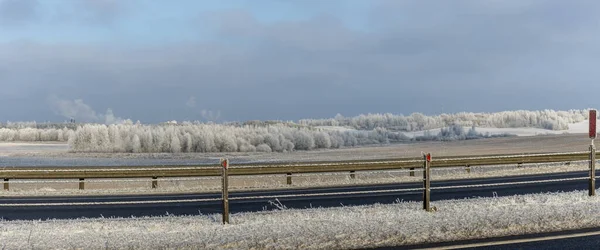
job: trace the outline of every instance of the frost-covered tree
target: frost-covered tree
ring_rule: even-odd
[[[141,142],[139,137],[136,133],[136,135],[133,135],[131,143],[131,152],[135,153],[139,153],[143,152],[142,149]]]
[[[408,116],[389,114],[363,114],[353,117],[345,117],[339,114],[332,119],[319,119],[321,120],[310,119],[300,120],[299,123],[308,126],[344,126],[362,130],[372,130],[380,127],[395,131],[420,131],[448,127],[453,125],[485,127],[507,128],[512,127],[531,127],[548,129],[553,130],[563,130],[568,129],[568,124],[573,123],[580,122],[586,119],[588,110],[578,110],[558,111],[550,110],[532,111],[518,110],[516,111],[508,111],[493,113],[470,113],[464,112],[453,114],[443,114],[435,116],[429,116],[419,113],[414,113]]]
[[[462,126],[456,124],[445,128],[442,128],[438,134],[436,135],[430,131],[425,131],[424,135],[415,137],[415,141],[446,141],[467,140],[484,138],[501,137],[506,137],[512,135],[504,134],[492,135],[488,133],[484,134],[478,133],[473,125],[467,133]]]
[[[388,143],[389,138],[404,138],[408,141],[407,137],[398,136],[398,133],[391,133],[384,129],[378,129],[371,131],[349,131],[345,132],[333,131],[279,124],[271,125],[254,125],[250,126],[190,123],[185,123],[178,125],[141,125],[137,124],[95,125],[89,124],[81,126],[70,135],[69,144],[73,152],[169,152],[173,153],[182,152],[272,152],[286,152],[298,150],[310,150],[316,148],[335,148],[360,145],[383,143]]]
[[[331,142],[330,135],[329,135],[324,132],[319,132],[314,134],[314,143],[317,148],[331,148],[332,143]]]
[[[315,147],[315,143],[314,138],[309,135],[306,131],[301,130],[297,130],[293,135],[294,145],[295,145],[295,149],[302,150],[309,150],[314,148]]]

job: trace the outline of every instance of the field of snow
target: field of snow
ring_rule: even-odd
[[[27,153],[34,154],[53,153],[68,152],[68,146],[66,143],[52,142],[4,142],[0,144],[0,157],[4,157],[9,156],[14,154]]]
[[[481,198],[432,202],[438,212],[426,212],[421,209],[421,202],[400,202],[396,204],[330,208],[316,208],[297,210],[284,210],[253,213],[231,214],[231,225],[221,225],[221,216],[216,214],[180,217],[170,216],[159,218],[96,219],[37,221],[1,221],[0,246],[4,249],[206,249],[348,249],[408,245],[558,231],[600,226],[600,219],[589,214],[600,214],[600,197],[588,197],[586,191],[575,192],[521,195],[509,197]]]

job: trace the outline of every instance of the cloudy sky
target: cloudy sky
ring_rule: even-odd
[[[348,116],[364,113],[387,112],[402,114],[417,112],[432,114],[463,111],[484,112],[519,109],[565,109],[597,107],[600,78],[600,1],[456,0],[224,0],[0,0],[0,120],[62,121],[69,117],[89,121],[115,120],[119,117],[146,122],[159,122],[169,120],[239,121],[255,119],[291,119],[332,117],[338,113]]]

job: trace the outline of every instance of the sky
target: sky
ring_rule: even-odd
[[[296,120],[306,118],[328,118],[336,115],[353,116],[363,113],[430,114],[462,112],[491,112],[507,110],[576,109],[597,107],[600,73],[600,1],[590,0],[502,0],[226,0],[0,0],[0,121],[62,121],[73,118],[79,121],[100,122],[128,119],[151,123],[173,120],[226,121],[269,120]]]

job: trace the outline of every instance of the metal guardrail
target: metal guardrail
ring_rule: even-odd
[[[88,167],[5,167],[0,170],[0,178],[7,179],[74,179],[97,178],[153,178],[176,177],[214,177],[221,176],[221,168],[216,165],[206,165],[188,166],[184,165],[172,166],[140,166],[116,167],[112,166]],[[339,172],[389,170],[423,168],[422,159],[416,158],[401,158],[399,159],[366,160],[331,162],[281,163],[247,164],[232,164],[228,174],[234,176],[245,175],[265,175]],[[570,152],[568,153],[555,153],[504,155],[468,156],[445,157],[437,158],[431,162],[431,168],[470,166],[501,165],[581,161],[589,159],[589,152]]]
[[[177,177],[217,177],[222,175],[221,168],[214,165],[203,165],[155,166],[117,167],[111,166],[77,167],[7,167],[0,169],[0,179],[4,179],[4,189],[9,190],[9,180],[14,179],[79,179],[79,189],[85,189],[85,179],[120,178],[152,178],[152,188],[158,187],[158,178]],[[398,158],[396,159],[366,160],[359,160],[332,162],[277,163],[257,163],[233,165],[228,171],[230,176],[253,175],[287,175],[287,183],[292,185],[292,174],[338,172],[350,172],[350,176],[354,179],[356,171],[372,171],[423,168],[423,160],[418,158]],[[437,158],[430,163],[432,168],[455,167],[464,166],[469,171],[471,166],[502,165],[533,163],[568,162],[589,159],[589,151],[587,152],[548,153],[514,154],[475,156],[457,156]],[[411,171],[411,177],[415,172]]]

